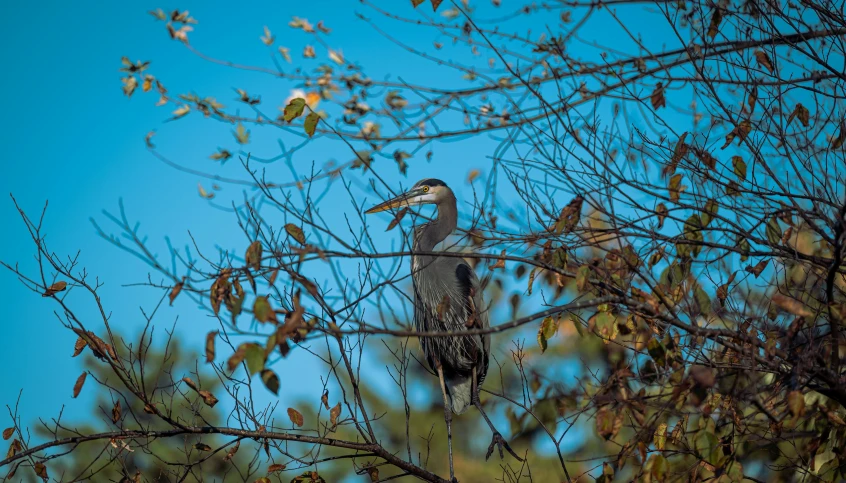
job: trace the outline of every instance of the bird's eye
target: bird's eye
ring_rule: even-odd
[[[424,193],[429,191],[429,187],[427,186],[423,186],[423,188],[422,188]]]

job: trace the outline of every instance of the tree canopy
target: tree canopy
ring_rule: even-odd
[[[484,283],[495,350],[482,398],[523,462],[496,454],[486,463],[487,427],[477,414],[456,417],[456,475],[459,481],[838,481],[846,477],[846,268],[843,264],[846,236],[845,16],[843,2],[575,0],[540,3],[491,0],[384,2],[363,1],[356,23],[383,36],[382,50],[400,53],[377,66],[360,63],[320,18],[270,19],[252,42],[269,56],[262,66],[217,57],[192,39],[201,29],[226,30],[182,10],[152,10],[155,26],[143,35],[168,35],[184,54],[244,74],[244,84],[225,92],[205,92],[132,54],[122,59],[121,84],[126,97],[166,113],[167,122],[145,136],[150,156],[195,177],[210,209],[228,209],[244,244],[237,250],[170,246],[161,258],[122,208],[96,219],[95,228],[105,241],[148,264],[152,275],[143,282],[163,297],[139,335],[119,333],[108,321],[108,302],[97,297],[98,282],[73,259],[49,250],[40,220],[22,211],[41,270],[29,274],[2,260],[24,284],[56,305],[65,326],[80,336],[74,351],[89,358],[76,386],[98,384],[97,412],[84,424],[42,423],[33,435],[13,411],[4,466],[12,474],[58,480],[311,482],[413,480],[447,482],[446,444],[439,389],[419,353],[419,333],[414,331],[409,259],[411,230],[433,215],[408,209],[365,220],[363,209],[412,185],[408,169],[425,166],[451,145],[467,145],[475,158],[455,161],[446,177],[459,198],[459,228],[436,252],[469,260]],[[153,342],[156,314],[187,298],[209,319],[208,330],[189,340]],[[278,392],[288,384],[306,385],[316,396],[291,407],[255,405],[256,391]],[[288,356],[302,350],[322,372],[321,380],[303,381]],[[196,143],[199,161],[173,158],[158,142]],[[99,320],[77,318],[71,294],[98,306]],[[200,136],[194,140],[180,127],[189,122]],[[251,86],[279,86],[261,93]]]

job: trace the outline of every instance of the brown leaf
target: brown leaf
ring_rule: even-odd
[[[261,378],[267,389],[274,393],[278,395],[280,384],[279,378],[274,371],[267,369],[263,369],[260,374],[261,374]]]
[[[584,199],[580,196],[577,196],[567,204],[568,205],[563,208],[554,227],[555,233],[569,233],[579,223],[581,211]]]
[[[67,282],[63,281],[58,281],[50,286],[41,296],[46,297],[51,296],[59,292],[66,290]]]
[[[668,209],[663,203],[659,203],[656,207],[655,211],[658,218],[658,229],[661,229],[668,214]]]
[[[73,398],[77,398],[82,388],[87,377],[87,372],[82,372],[80,376],[77,379],[74,385],[73,390]]]
[[[684,132],[679,138],[674,149],[674,152],[669,164],[662,168],[662,177],[671,176],[675,173],[678,164],[687,154],[689,150],[689,146],[684,142],[689,132]]]
[[[201,390],[197,392],[203,400],[206,405],[210,407],[214,407],[217,404],[218,400],[212,393],[206,390]]]
[[[74,352],[72,356],[73,357],[75,357],[79,355],[84,349],[87,345],[87,343],[85,339],[79,336],[74,345]]]
[[[194,444],[194,448],[195,448],[201,451],[210,451],[213,449],[209,445],[202,442],[198,442]]]
[[[240,440],[238,440],[234,446],[232,446],[225,456],[223,461],[229,461],[232,459],[239,449],[240,444]]]
[[[339,417],[341,413],[341,405],[339,401],[331,410],[330,413],[330,423],[334,429],[337,425]]]
[[[506,265],[505,264],[505,260],[504,258],[500,258],[493,264],[488,267],[491,270],[500,269],[498,268],[504,269]],[[506,250],[502,250],[500,256],[503,257],[506,255]]]
[[[171,307],[176,297],[178,296],[182,289],[184,285],[184,279],[185,281],[184,277],[183,280],[175,285],[173,287],[169,295],[169,303]]]
[[[768,263],[768,260],[762,260],[757,263],[754,267],[750,265],[744,268],[746,269],[744,270],[754,275],[756,279],[766,267]]]
[[[306,239],[302,229],[291,223],[285,224],[285,229],[289,236],[290,236],[300,243],[300,244],[305,245]]]
[[[401,208],[403,209],[399,210],[395,216],[389,224],[386,230],[384,231],[389,231],[398,225],[401,220],[406,214],[408,212],[408,208]]]
[[[831,141],[830,148],[833,149],[837,149],[841,147],[846,139],[846,126],[841,126],[838,136]]]
[[[36,462],[34,466],[34,470],[37,476],[38,476],[45,480],[49,478],[46,466],[42,463],[40,462]]]
[[[745,120],[740,123],[726,136],[724,145],[720,149],[725,149],[736,137],[738,140],[738,144],[739,146],[752,130],[752,126],[750,121]]]
[[[666,100],[664,94],[664,89],[662,83],[658,82],[650,98],[651,103],[652,107],[656,110],[660,108],[666,106]]]
[[[758,97],[758,91],[757,86],[753,86],[752,90],[751,90],[749,95],[747,101],[749,107],[750,115],[754,112]]]
[[[768,70],[771,74],[774,73],[774,67],[770,59],[769,55],[765,52],[761,50],[756,50],[754,53],[756,59],[759,65],[763,67]]]
[[[122,409],[120,403],[120,401],[116,401],[113,407],[112,412],[112,419],[114,423],[116,423],[121,420],[122,413]]]
[[[206,336],[205,349],[206,363],[212,363],[215,358],[215,341],[219,331],[211,331]]]
[[[14,433],[15,429],[15,427],[9,427],[4,430],[2,434],[3,439],[6,440],[10,439]]]
[[[329,409],[328,400],[328,390],[325,390],[322,396],[321,397],[321,402],[327,410]]]
[[[304,425],[304,419],[302,414],[295,409],[291,408],[287,408],[287,413],[292,423],[300,427]]]
[[[267,472],[269,474],[278,472],[282,471],[286,469],[286,465],[282,464],[273,464],[268,467]]]
[[[779,293],[772,294],[771,300],[776,306],[794,315],[801,317],[810,317],[814,314],[809,310],[805,304],[791,297],[786,296]]]
[[[14,439],[10,445],[6,455],[7,459],[12,457],[19,452],[23,450],[21,443],[18,439]]]
[[[714,39],[719,31],[719,26],[721,22],[723,17],[721,9],[718,7],[716,7],[712,16],[707,35],[713,39]]]
[[[433,12],[436,12],[443,0],[431,0],[431,3],[433,8]]]
[[[787,125],[791,123],[794,118],[798,118],[804,127],[809,127],[810,114],[808,109],[800,103],[797,103],[793,111],[788,118]]]
[[[787,400],[788,408],[790,412],[794,417],[798,417],[804,414],[805,410],[805,403],[804,396],[799,390],[795,390],[790,392],[787,396]]]

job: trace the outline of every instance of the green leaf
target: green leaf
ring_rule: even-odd
[[[589,265],[583,265],[578,268],[576,275],[576,283],[577,289],[580,293],[585,292],[588,287],[590,271]]]
[[[543,354],[548,348],[548,340],[552,338],[557,333],[558,327],[558,321],[552,317],[546,317],[542,322],[539,328],[537,336],[537,340]]]
[[[748,259],[751,247],[748,241],[744,238],[738,242],[738,247],[741,253],[740,260],[742,263]]]
[[[314,135],[318,123],[320,119],[320,117],[316,112],[312,112],[307,115],[304,123],[304,127],[305,131],[310,138]]]
[[[741,156],[732,156],[732,163],[735,175],[741,180],[745,180],[747,173],[747,166],[745,162]]]
[[[683,177],[681,174],[674,174],[670,179],[668,187],[670,196],[670,200],[673,202],[678,202],[680,198],[680,194],[682,190],[681,182]]]
[[[278,376],[271,370],[267,369],[263,369],[261,372],[261,378],[267,389],[277,395],[280,387],[280,382]]]
[[[266,356],[264,348],[257,344],[253,343],[249,343],[246,347],[245,354],[245,359],[250,376],[261,371],[264,366]]]
[[[650,475],[657,481],[666,481],[669,471],[669,463],[663,455],[658,454],[651,456],[647,464],[650,468]]]
[[[567,268],[568,260],[568,256],[567,249],[563,246],[558,248],[553,252],[552,257],[552,263],[553,267],[563,270]]]
[[[259,296],[255,298],[253,307],[254,317],[260,322],[266,323],[267,322],[276,321],[276,316],[266,296]]]
[[[260,270],[261,266],[262,249],[262,245],[260,241],[253,241],[249,246],[246,252],[245,257],[246,264],[251,268],[256,271]]]
[[[306,103],[305,99],[301,98],[293,98],[289,103],[284,109],[283,114],[283,118],[286,122],[290,122],[294,119],[298,117],[303,113]]]
[[[709,199],[706,203],[704,210],[701,216],[701,222],[703,227],[707,227],[712,219],[716,217],[719,207],[718,203],[713,199]]]
[[[767,222],[765,230],[767,239],[772,245],[776,245],[780,244],[781,239],[782,235],[782,231],[775,217],[771,217]]]
[[[699,308],[700,313],[705,316],[710,315],[711,311],[711,300],[707,293],[703,290],[701,286],[697,284],[694,290],[694,298]]]
[[[662,343],[656,338],[652,338],[648,341],[647,346],[648,352],[649,354],[658,366],[664,366],[666,361],[665,358],[666,351]]]
[[[667,423],[661,423],[658,427],[654,433],[653,437],[653,441],[656,449],[662,451],[665,449],[667,438]]]

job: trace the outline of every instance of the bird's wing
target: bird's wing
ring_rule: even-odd
[[[470,265],[465,261],[459,259],[455,271],[457,281],[465,303],[467,319],[465,327],[475,329],[485,329],[491,327],[479,279]],[[488,369],[490,346],[490,334],[484,334],[481,338],[481,345],[482,351],[478,360],[479,374],[479,385],[483,382]]]

